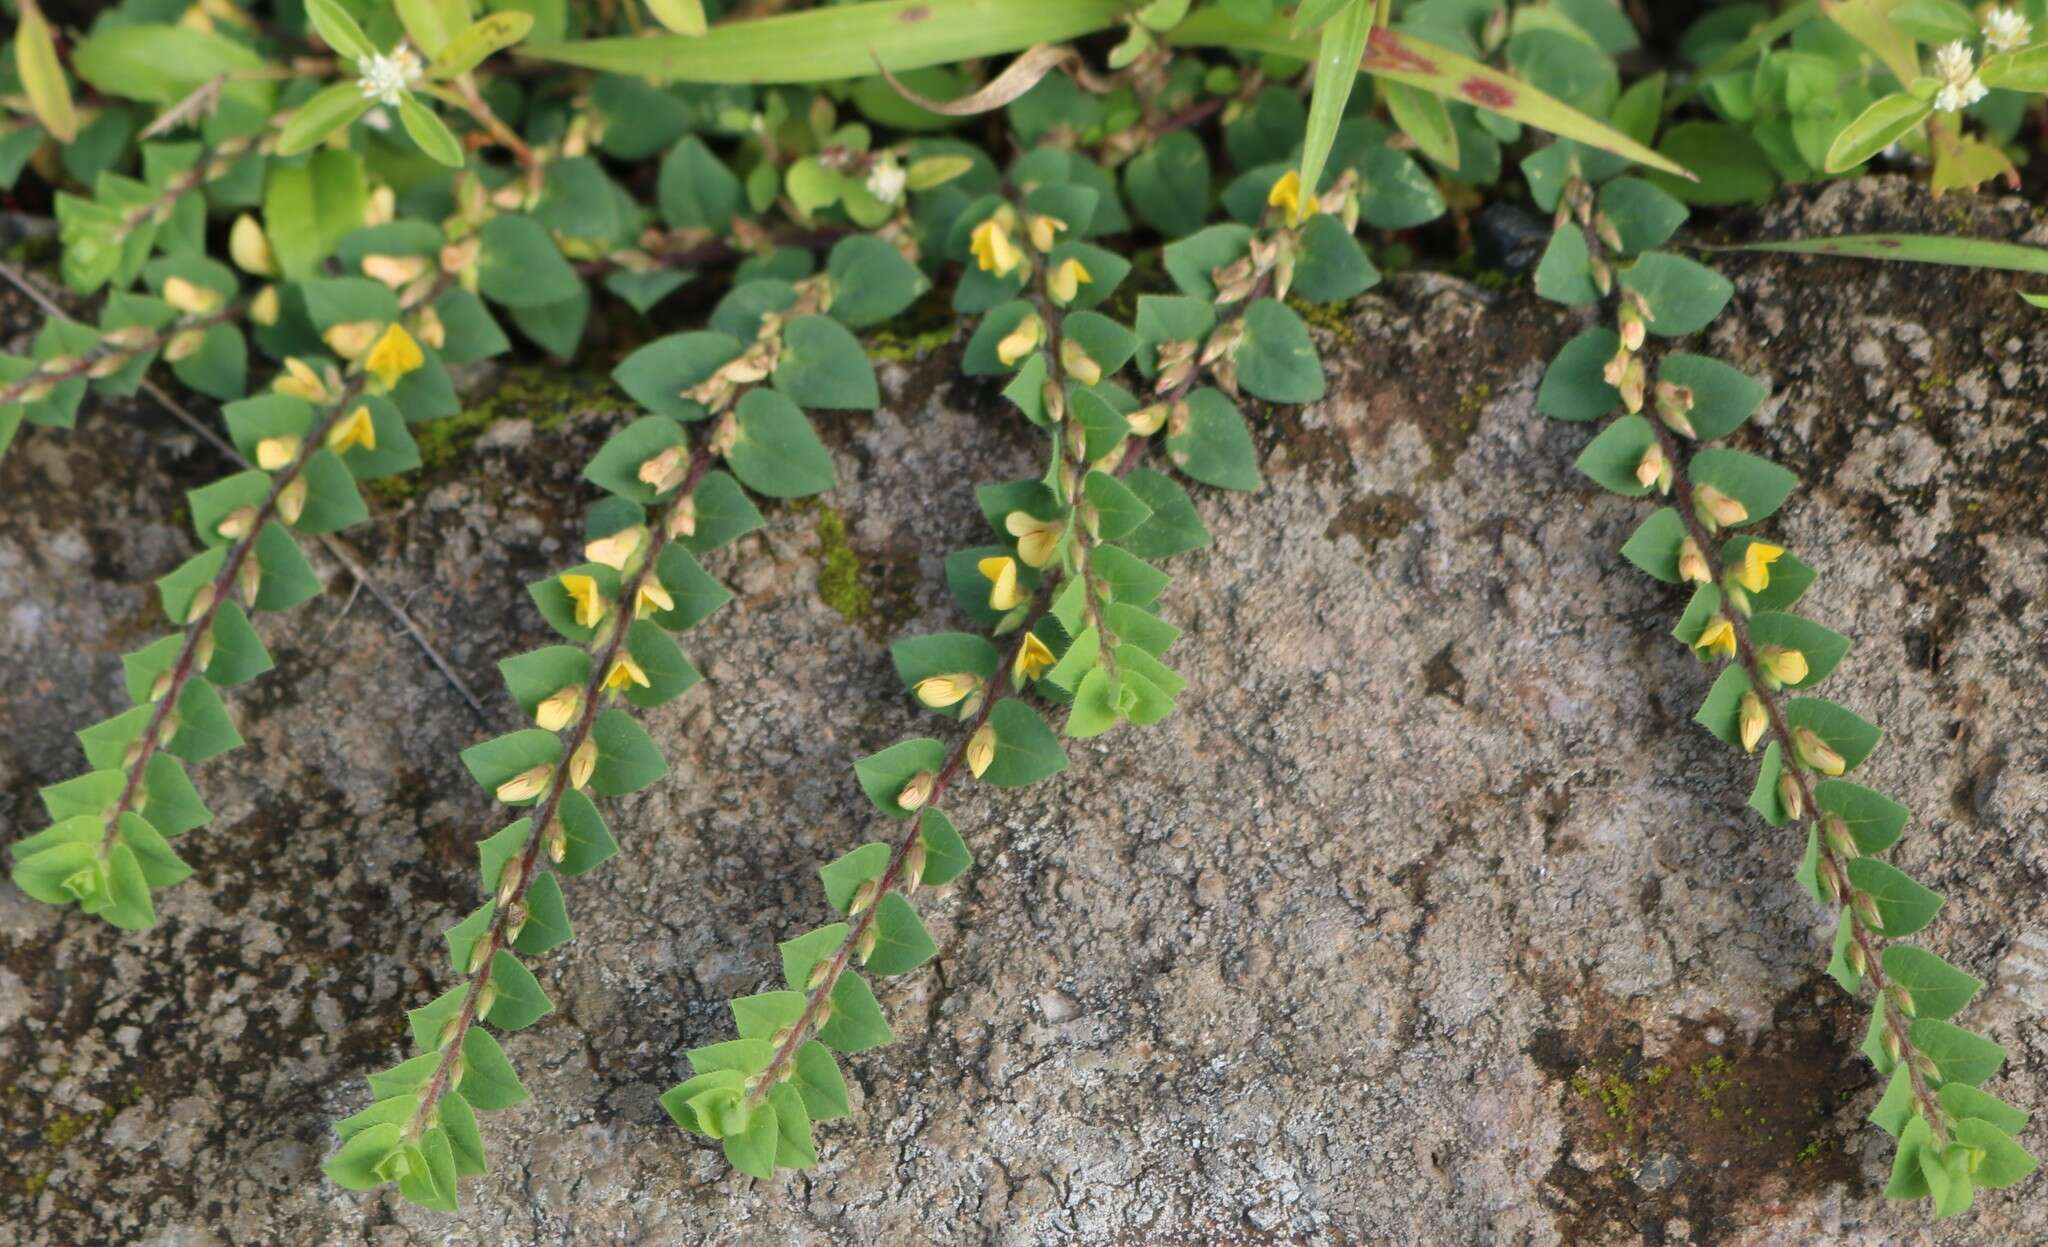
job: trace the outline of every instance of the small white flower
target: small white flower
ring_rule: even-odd
[[[359,85],[365,97],[376,100],[389,107],[396,107],[401,97],[422,74],[422,65],[417,55],[409,48],[401,45],[388,54],[375,53],[358,64]]]
[[[1934,99],[1934,108],[1946,112],[1957,112],[1983,98],[1989,92],[1976,75],[1972,52],[1965,42],[1956,41],[1937,49],[1935,55],[1935,76],[1943,82]]]
[[[1992,10],[1986,15],[1982,27],[1987,44],[1993,49],[1999,51],[2009,51],[2026,45],[2031,37],[2031,25],[2020,12],[2014,9],[2001,7]]]
[[[876,199],[885,204],[895,204],[901,197],[907,181],[907,172],[892,160],[883,160],[875,163],[871,169],[865,183],[866,188]]]

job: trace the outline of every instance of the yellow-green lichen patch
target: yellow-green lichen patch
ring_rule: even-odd
[[[800,509],[815,511],[812,531],[818,542],[817,590],[819,598],[849,623],[860,623],[872,613],[874,592],[862,579],[860,559],[849,543],[843,516],[830,505],[813,500],[799,504]]]

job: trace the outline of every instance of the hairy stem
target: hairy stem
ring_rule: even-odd
[[[1779,745],[1784,773],[1791,775],[1800,793],[1805,820],[1814,823],[1825,876],[1834,880],[1829,889],[1837,899],[1838,920],[1849,923],[1855,945],[1867,964],[1859,971],[1871,984],[1876,996],[1875,1006],[1899,1050],[1898,1061],[1907,1069],[1915,1100],[1938,1145],[1946,1145],[1946,1114],[1919,1068],[1922,1058],[1910,1035],[1911,1022],[1898,1004],[1881,963],[1879,941],[1855,913],[1845,858],[1817,827],[1822,814],[1814,794],[1813,777],[1799,759],[1790,727],[1777,695],[1766,681],[1746,615],[1737,609],[1725,612],[1737,641],[1737,658],[1767,716],[1770,733]],[[1662,452],[1672,465],[1676,508],[1709,567],[1712,584],[1721,585],[1723,573],[1718,542],[1699,519],[1680,441],[1658,418],[1649,419]]]
[[[579,717],[562,740],[563,748],[544,797],[536,808],[526,846],[504,869],[513,872],[509,891],[501,876],[498,905],[486,934],[475,944],[462,1007],[443,1039],[441,1058],[421,1093],[418,1106],[406,1132],[414,1139],[431,1123],[438,1101],[449,1088],[455,1066],[461,1059],[463,1037],[479,1019],[479,1001],[491,976],[497,952],[512,944],[512,917],[523,910],[523,902],[539,875],[541,855],[565,792],[571,788],[570,772],[576,751],[590,738],[603,697],[605,677],[623,649],[641,586],[652,576],[660,554],[670,538],[670,521],[677,508],[688,501],[716,456],[706,442],[695,451],[674,497],[649,522],[648,548],[636,572],[621,585],[612,632],[600,646],[583,689]]]
[[[24,396],[39,387],[52,387],[69,381],[116,373],[137,355],[159,350],[173,338],[184,333],[206,330],[239,317],[245,309],[242,304],[230,304],[210,313],[181,317],[163,330],[150,332],[145,338],[113,345],[103,341],[80,355],[66,359],[55,369],[40,368],[0,388],[0,406],[27,401]]]
[[[338,421],[364,385],[364,376],[360,373],[347,384],[338,398],[302,437],[290,465],[273,475],[270,489],[256,511],[248,531],[232,544],[214,580],[202,592],[210,595],[200,611],[185,622],[185,634],[163,690],[135,747],[121,793],[106,816],[100,853],[104,859],[116,842],[120,815],[130,809],[141,788],[150,758],[165,741],[166,729],[182,693],[198,669],[197,654],[221,606],[228,601],[240,573],[269,521],[276,515],[280,495],[301,474],[311,457],[324,446],[327,432]]]

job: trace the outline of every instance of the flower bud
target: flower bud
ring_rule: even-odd
[[[1800,763],[1819,773],[1830,776],[1841,776],[1846,770],[1846,759],[1810,728],[1800,727],[1793,731],[1793,751]]]
[[[216,534],[230,541],[236,541],[246,536],[253,530],[258,508],[253,505],[244,505],[231,510],[215,527]]]
[[[257,324],[268,327],[276,324],[281,317],[281,295],[276,285],[266,285],[259,290],[250,303],[249,312],[250,319]]]
[[[1640,412],[1643,406],[1647,381],[1646,366],[1640,356],[1632,355],[1623,369],[1620,382],[1617,387],[1628,411],[1632,413]]]
[[[1069,376],[1084,385],[1095,385],[1102,379],[1103,371],[1101,367],[1075,339],[1065,337],[1060,344],[1060,360],[1062,367]]]
[[[1067,223],[1059,218],[1041,214],[1027,216],[1027,233],[1033,247],[1041,252],[1049,252],[1054,245],[1058,234],[1067,229]]]
[[[610,535],[587,543],[584,551],[587,561],[604,565],[623,572],[627,569],[636,552],[640,549],[644,530],[637,526],[631,526]]]
[[[344,360],[353,361],[363,357],[377,341],[381,326],[375,321],[342,322],[330,327],[322,334],[322,340]]]
[[[173,363],[180,362],[196,354],[203,345],[206,334],[205,330],[195,328],[180,331],[173,334],[167,342],[163,352],[164,360]]]
[[[559,731],[571,721],[581,704],[581,689],[571,684],[562,688],[539,703],[535,712],[536,726],[549,731]]]
[[[495,1003],[497,992],[494,983],[487,983],[479,993],[476,1016],[480,1018],[487,1018]]]
[[[1706,558],[1695,540],[1688,535],[1681,543],[1678,560],[1678,571],[1682,580],[1704,584],[1712,579]]]
[[[1870,893],[1858,891],[1854,894],[1853,905],[1854,912],[1864,925],[1882,931],[1881,915],[1875,899]]]
[[[1867,974],[1868,970],[1868,956],[1860,942],[1852,940],[1847,947],[1847,959],[1850,966],[1859,976]]]
[[[455,1041],[461,1032],[461,1018],[457,1015],[448,1019],[439,1032],[436,1044],[437,1049],[445,1049]],[[476,947],[476,954],[480,955],[486,951],[485,944],[480,940]],[[471,973],[475,972],[476,967],[472,966]]]
[[[968,740],[965,757],[971,775],[977,779],[981,777],[993,761],[996,747],[996,734],[992,725],[983,723]]]
[[[1780,685],[1788,684],[1797,685],[1806,679],[1810,670],[1806,657],[1801,650],[1775,645],[1764,645],[1758,649],[1758,659],[1762,672],[1768,680]]]
[[[189,625],[198,621],[212,611],[216,598],[216,591],[213,585],[209,584],[202,587],[195,593],[188,606],[184,622]]]
[[[429,267],[429,259],[419,255],[398,256],[383,254],[372,254],[362,257],[361,268],[365,275],[394,289],[401,287],[423,275]]]
[[[1689,439],[1695,439],[1697,434],[1688,414],[1695,404],[1691,388],[1660,380],[1655,387],[1654,398],[1657,414],[1664,424],[1673,431]]]
[[[671,538],[681,538],[693,536],[696,531],[696,509],[693,496],[681,499],[675,505],[668,522],[668,533]]]
[[[1882,1037],[1881,1041],[1883,1049],[1891,1060],[1895,1062],[1901,1059],[1903,1047],[1898,1035],[1890,1026],[1884,1026],[1881,1031]]]
[[[1789,771],[1780,774],[1776,784],[1776,792],[1788,819],[1797,820],[1803,817],[1804,811],[1803,789],[1795,776]]]
[[[981,687],[981,677],[972,673],[950,673],[927,677],[914,684],[913,691],[917,699],[928,708],[942,709],[959,704]]]
[[[161,293],[163,300],[181,313],[193,315],[202,315],[213,311],[222,305],[223,299],[220,293],[208,287],[201,286],[181,276],[172,276],[166,280]]]
[[[918,810],[931,798],[936,778],[931,771],[919,771],[899,792],[896,799],[899,806],[906,810]]]
[[[149,703],[159,702],[169,693],[173,679],[172,672],[167,670],[158,674],[153,682],[148,698]]]
[[[828,975],[830,967],[829,959],[820,959],[812,968],[807,977],[806,991],[814,990],[822,984]],[[816,1024],[821,1027],[824,1021],[820,1017]],[[820,1002],[822,1008],[827,1002]]]
[[[570,768],[571,787],[579,791],[587,785],[594,771],[597,751],[594,739],[585,739],[576,749],[571,757]]]
[[[1748,692],[1741,699],[1739,714],[1739,727],[1741,743],[1745,752],[1753,752],[1768,728],[1768,715],[1759,697],[1753,692]]]
[[[1910,990],[1894,981],[1887,990],[1892,1002],[1901,1014],[1909,1018],[1917,1016],[1917,1010]]]
[[[1711,531],[1725,525],[1739,524],[1749,518],[1745,505],[1710,485],[1698,485],[1695,490],[1695,511],[1701,522]]]
[[[296,476],[279,491],[276,507],[279,517],[288,528],[296,524],[303,512],[309,489],[307,480],[302,476]]]
[[[251,557],[244,560],[237,574],[237,590],[245,604],[253,608],[259,596],[262,576],[262,571],[258,559]]]
[[[921,885],[927,862],[927,850],[921,836],[912,842],[905,854],[900,878],[903,892],[907,895],[914,894]]]
[[[1658,445],[1652,444],[1644,452],[1636,467],[1635,476],[1639,484],[1646,489],[1655,488],[1661,494],[1668,494],[1673,484],[1673,471],[1671,463]]]
[[[1015,366],[1038,347],[1043,331],[1043,323],[1036,314],[1027,314],[997,345],[997,358],[1006,366]]]
[[[878,927],[871,923],[862,933],[856,944],[855,955],[862,966],[866,965],[878,943],[879,933]]]
[[[508,804],[531,800],[538,797],[548,789],[552,769],[545,763],[532,766],[500,784],[494,792],[498,800]]]
[[[546,850],[551,862],[559,864],[565,860],[567,852],[567,837],[564,824],[557,818],[551,822],[547,832]]]
[[[236,265],[248,273],[262,277],[275,277],[279,273],[270,243],[260,223],[249,213],[239,215],[231,228],[229,240],[230,255]]]
[[[1125,417],[1132,436],[1149,437],[1166,424],[1169,410],[1165,403],[1157,403],[1135,409]]]
[[[1843,859],[1853,859],[1860,855],[1860,850],[1845,820],[1839,814],[1829,813],[1820,820],[1824,840],[1832,852]]]

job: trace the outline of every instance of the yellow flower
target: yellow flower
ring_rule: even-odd
[[[1785,554],[1783,547],[1760,541],[1752,541],[1745,549],[1741,568],[1734,573],[1734,578],[1740,586],[1752,593],[1764,591],[1769,582],[1769,566]]]
[[[635,617],[644,618],[654,614],[672,611],[675,607],[674,599],[657,580],[650,576],[641,582],[636,593]]]
[[[997,741],[996,734],[992,724],[983,723],[970,738],[966,751],[966,761],[971,774],[977,779],[981,777],[993,760]]]
[[[338,455],[358,446],[374,452],[377,444],[374,425],[369,408],[365,405],[359,407],[351,414],[331,427],[326,438],[328,448]]]
[[[519,773],[501,784],[495,791],[496,799],[506,803],[515,803],[536,798],[546,791],[551,774],[551,768],[546,764],[539,764]]]
[[[633,554],[639,547],[644,531],[636,525],[588,543],[585,549],[585,556],[589,561],[602,564],[618,570],[624,570]]]
[[[586,738],[572,754],[570,762],[570,774],[572,789],[580,790],[587,785],[594,771],[597,753],[594,740]]]
[[[602,687],[606,691],[621,691],[636,685],[644,688],[651,687],[651,682],[642,668],[629,656],[621,656],[616,659],[604,678]]]
[[[276,285],[264,285],[250,302],[249,318],[256,323],[265,326],[273,325],[281,318],[281,295]]]
[[[1067,229],[1067,224],[1063,219],[1041,214],[1035,214],[1027,217],[1027,232],[1033,246],[1040,252],[1050,252],[1055,242],[1057,234]]]
[[[1079,260],[1070,257],[1053,268],[1047,277],[1047,289],[1052,298],[1063,306],[1071,303],[1078,296],[1080,284],[1092,282],[1092,276]]]
[[[299,450],[301,439],[295,435],[277,435],[259,440],[255,448],[255,457],[258,466],[266,471],[277,471],[292,463]]]
[[[1768,718],[1761,701],[1754,692],[1744,694],[1740,704],[1739,722],[1740,738],[1745,752],[1753,752],[1767,729]]]
[[[658,493],[665,493],[681,481],[686,472],[687,454],[682,446],[671,446],[645,461],[637,468],[637,477],[641,482],[650,486]]]
[[[1055,657],[1047,646],[1033,633],[1026,633],[1014,660],[1012,674],[1013,683],[1020,685],[1037,678],[1054,665]]]
[[[1037,315],[1029,314],[1008,334],[997,345],[997,357],[1006,366],[1014,366],[1036,349],[1042,337],[1043,325]]]
[[[1782,684],[1797,685],[1806,679],[1809,672],[1808,660],[1800,650],[1765,644],[1759,651],[1758,658],[1764,674]]]
[[[581,627],[593,627],[604,617],[607,607],[595,579],[587,574],[569,573],[560,576],[560,582],[574,604],[574,615],[576,623]]]
[[[1000,277],[1006,277],[1022,263],[1024,258],[1016,246],[999,214],[981,222],[971,232],[971,249],[981,270],[991,272]]]
[[[244,505],[233,510],[218,523],[215,530],[218,535],[230,541],[240,540],[252,530],[256,515],[256,507],[252,505]]]
[[[303,512],[305,502],[309,492],[308,482],[303,475],[297,475],[278,494],[276,512],[287,526],[295,526]]]
[[[1062,339],[1059,354],[1062,367],[1070,377],[1084,385],[1094,385],[1102,379],[1103,369],[1078,342],[1071,338]]]
[[[965,700],[981,686],[981,677],[971,673],[950,673],[930,676],[917,682],[912,690],[921,704],[934,709],[941,709],[953,706]]]
[[[1018,540],[1019,557],[1026,565],[1041,570],[1052,561],[1064,532],[1064,521],[1041,519],[1023,511],[1013,511],[1005,517],[1005,529]]]
[[[399,379],[422,366],[425,362],[423,353],[419,345],[399,322],[392,322],[370,350],[365,365],[369,372],[387,389],[396,384]]]
[[[559,731],[571,721],[580,705],[581,693],[578,687],[571,685],[562,688],[539,703],[536,709],[535,718],[537,726],[549,731]]]
[[[1726,617],[1717,615],[1702,632],[1693,647],[1703,658],[1735,656],[1737,648],[1733,625]]]
[[[1308,214],[1303,211],[1303,190],[1299,169],[1289,169],[1271,187],[1266,201],[1269,206],[1282,208],[1288,226],[1299,226]],[[1314,206],[1311,201],[1308,212],[1313,212]]]
[[[297,357],[287,357],[284,361],[285,373],[273,380],[273,389],[277,392],[315,403],[322,403],[330,400],[331,394],[323,378],[309,365]]]
[[[977,565],[979,572],[992,583],[989,604],[991,610],[1008,611],[1022,604],[1027,596],[1020,586],[1016,561],[1008,556],[996,556],[981,559]]]

